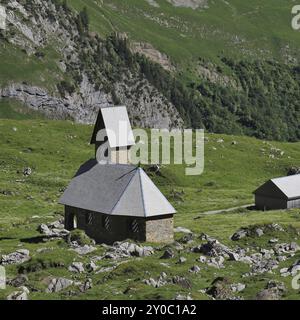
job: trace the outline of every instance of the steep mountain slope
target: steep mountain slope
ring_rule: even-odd
[[[66,5],[53,1],[35,1],[6,1],[8,28],[2,32],[0,54],[1,59],[0,76],[0,97],[5,98],[13,98],[24,102],[35,110],[43,111],[49,117],[58,119],[65,118],[71,118],[78,121],[90,123],[94,121],[99,107],[112,104],[124,104],[128,106],[133,125],[157,127],[167,127],[182,126],[182,121],[177,111],[155,87],[149,83],[137,68],[129,68],[125,63],[121,52],[117,52],[112,38],[100,39],[97,34],[88,33],[88,17],[85,11],[76,14]]]
[[[96,109],[102,105],[123,103],[128,105],[133,125],[153,127],[168,127],[181,126],[183,119],[187,127],[202,128],[219,133],[245,134],[265,139],[297,141],[300,137],[299,123],[300,117],[299,99],[300,83],[298,60],[300,47],[297,32],[291,29],[291,9],[295,2],[287,0],[262,2],[257,0],[248,3],[240,0],[219,1],[207,0],[157,0],[153,1],[139,0],[120,1],[116,0],[77,0],[66,2],[55,0],[10,1],[5,0],[10,22],[8,29],[2,33],[0,53],[1,61],[0,83],[3,97],[16,97],[36,109],[42,110],[49,116],[59,118],[72,118],[78,121],[92,122],[94,118]]]

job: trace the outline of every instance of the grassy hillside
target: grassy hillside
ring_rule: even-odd
[[[60,121],[30,120],[0,120],[0,228],[1,232],[0,245],[0,254],[5,254],[21,248],[29,249],[32,260],[19,266],[8,266],[6,270],[10,279],[25,271],[29,279],[30,299],[163,299],[172,299],[177,293],[190,294],[195,299],[208,299],[209,297],[199,291],[207,288],[217,275],[229,277],[233,282],[244,282],[248,287],[239,295],[252,300],[258,291],[263,288],[269,279],[277,279],[284,282],[288,290],[284,298],[299,298],[297,292],[291,289],[289,277],[285,278],[279,277],[279,271],[243,278],[242,274],[249,271],[249,266],[240,262],[226,261],[224,270],[211,267],[203,268],[199,274],[188,273],[188,268],[194,264],[199,255],[185,250],[169,260],[158,260],[163,252],[162,246],[155,246],[156,250],[155,255],[144,258],[132,258],[120,265],[113,271],[96,274],[72,274],[67,270],[72,261],[89,262],[92,256],[103,254],[104,248],[97,245],[97,251],[85,256],[79,256],[69,248],[65,242],[60,240],[44,242],[39,239],[40,234],[36,231],[38,224],[52,222],[62,217],[64,208],[56,203],[60,195],[81,163],[93,156],[93,148],[88,143],[93,127]],[[184,176],[184,166],[163,166],[161,176],[151,176],[178,211],[175,217],[175,225],[189,228],[198,235],[203,232],[215,237],[233,248],[236,244],[228,238],[241,227],[274,223],[278,223],[286,228],[291,225],[295,228],[300,228],[299,210],[267,212],[250,211],[243,209],[216,215],[201,215],[205,210],[222,209],[252,203],[253,199],[251,192],[261,183],[268,178],[285,174],[288,166],[298,164],[299,154],[299,143],[290,143],[266,142],[246,137],[208,134],[205,146],[205,171],[203,175],[192,177]],[[83,282],[86,277],[92,278],[94,287],[84,293],[79,293],[76,288],[72,288],[75,295],[69,293],[69,289],[59,293],[45,294],[47,279],[62,276]],[[179,285],[169,284],[157,289],[142,283],[142,279],[158,276],[163,271],[172,276],[179,275],[186,277],[192,284],[192,289],[186,289]],[[295,234],[291,232],[266,234],[258,239],[254,238],[249,242],[238,243],[242,246],[269,246],[268,239],[276,237],[282,242],[295,241]],[[297,254],[280,264],[280,268],[291,265],[300,256]],[[110,267],[115,262],[105,259],[97,262],[99,267]],[[16,288],[8,286],[6,290],[0,290],[0,297],[4,298]],[[29,178],[22,175],[25,167],[31,167],[33,171]],[[183,264],[176,263],[180,255],[187,257],[187,262]],[[44,253],[36,252],[42,248],[49,248]],[[176,234],[177,241],[183,234]],[[165,261],[168,266],[160,263]]]
[[[8,25],[7,30],[0,33],[0,57],[3,62],[0,66],[0,87],[15,83],[25,83],[46,88],[51,96],[62,97],[70,95],[80,105],[87,109],[91,97],[83,94],[83,89],[91,95],[94,89],[109,94],[114,104],[127,104],[130,110],[137,111],[142,103],[136,100],[153,101],[153,95],[159,97],[161,105],[150,106],[152,110],[161,112],[165,105],[170,103],[175,106],[187,127],[204,128],[210,132],[254,136],[262,139],[286,141],[298,141],[300,137],[298,125],[300,117],[298,102],[300,89],[298,33],[291,28],[291,9],[294,3],[286,0],[265,2],[253,1],[249,4],[241,0],[229,1],[208,1],[208,6],[194,10],[190,8],[175,7],[165,0],[160,0],[157,7],[152,6],[145,0],[115,1],[99,1],[81,0],[69,1],[51,0],[43,10],[33,0],[23,5],[22,10],[12,9],[20,19]],[[159,53],[165,53],[169,58],[170,72],[143,56],[151,51],[153,60],[167,59]],[[45,28],[35,25],[35,21],[22,16],[21,10],[31,12],[36,17],[44,19]],[[146,42],[153,46],[147,49],[136,49],[137,42]],[[157,90],[148,97],[146,82]],[[59,26],[58,31],[49,32],[54,19]],[[30,40],[30,32],[41,39]],[[82,79],[89,78],[89,90]],[[68,40],[60,41],[62,33]],[[122,37],[125,32],[129,38]],[[174,127],[177,120],[173,119]]]
[[[145,0],[134,0],[124,1],[112,0],[106,1],[74,0],[69,4],[78,11],[86,6],[91,18],[91,28],[102,34],[107,34],[113,31],[126,32],[133,39],[140,41],[146,41],[153,44],[159,50],[168,54],[177,64],[186,65],[190,60],[195,60],[199,57],[207,58],[217,61],[219,55],[225,53],[230,56],[241,58],[241,57],[282,58],[282,50],[288,43],[292,50],[299,50],[298,33],[291,30],[291,12],[294,2],[290,0],[284,0],[278,1],[274,0],[262,1],[256,0],[249,3],[240,0],[218,1],[208,1],[209,8],[200,8],[196,10],[189,8],[175,7],[164,0],[158,0],[159,7],[150,6]]]

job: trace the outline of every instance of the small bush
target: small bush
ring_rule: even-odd
[[[94,240],[93,240],[86,235],[84,231],[77,229],[72,231],[71,231],[67,238],[67,242],[70,243],[74,241],[76,241],[79,245],[83,246],[84,245],[89,245],[94,244]]]

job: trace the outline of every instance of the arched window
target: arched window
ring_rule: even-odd
[[[77,215],[75,213],[73,216],[73,228],[75,229],[79,228],[78,227]]]

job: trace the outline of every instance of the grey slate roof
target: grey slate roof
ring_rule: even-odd
[[[82,165],[64,193],[59,201],[61,204],[75,207],[91,211],[113,215],[131,216],[140,217],[150,217],[176,213],[176,211],[143,170],[132,165],[112,164],[101,165],[96,160],[92,159]]]
[[[272,188],[272,185],[276,187],[282,194],[286,199],[293,199],[300,198],[300,174],[296,174],[298,175],[294,175],[277,178],[272,179],[267,182],[256,190],[254,193],[263,193],[270,192]]]
[[[124,106],[119,106],[115,107],[108,107],[100,108],[99,112],[91,140],[91,144],[95,144],[97,140],[97,133],[102,129],[106,129],[109,144],[111,148],[131,146],[135,144],[134,138],[126,107]]]

